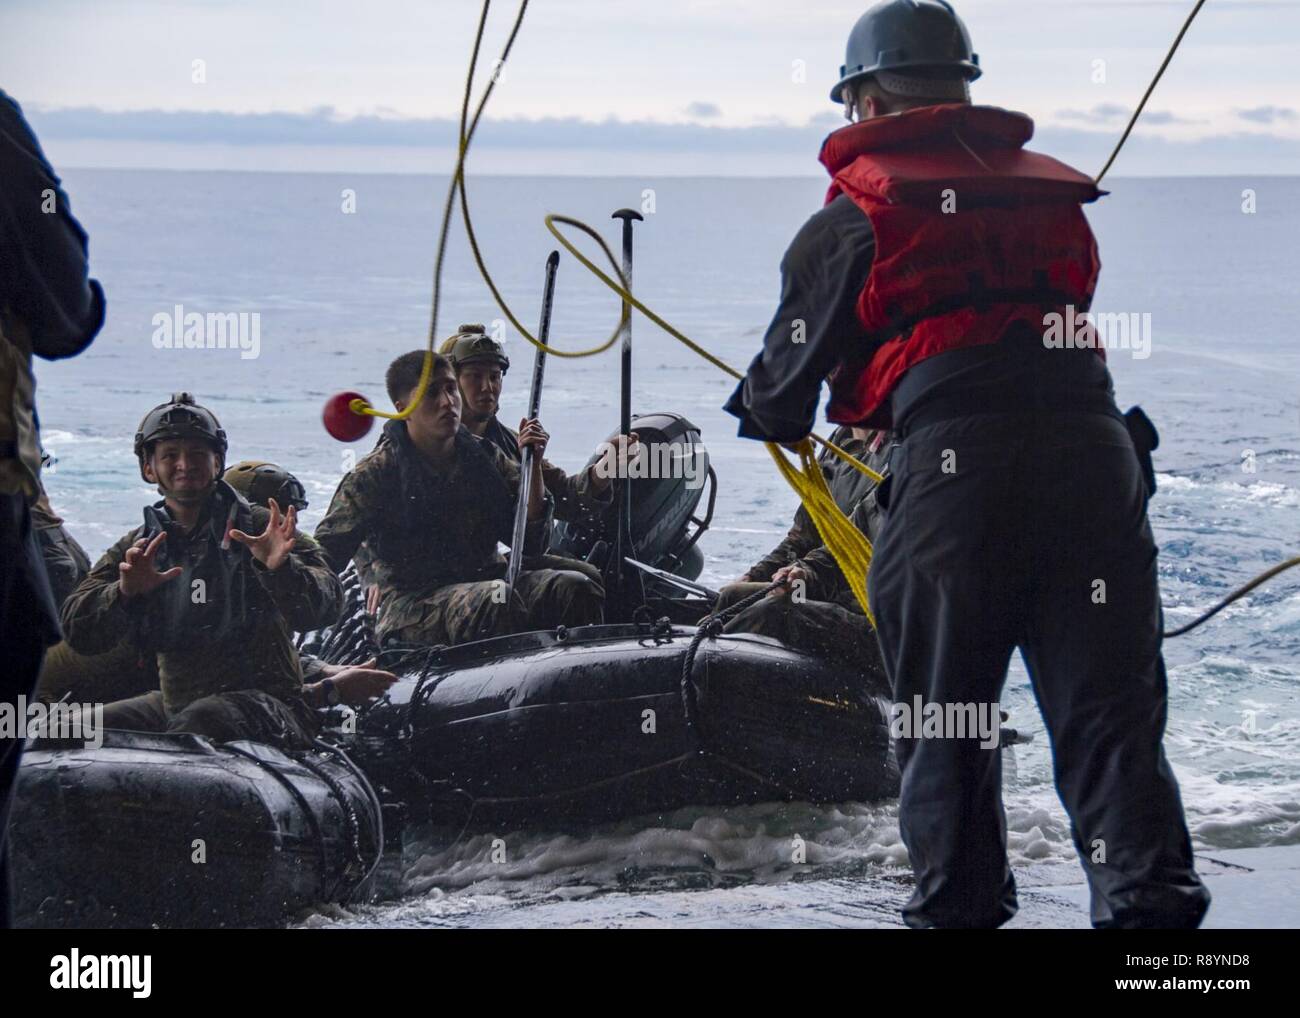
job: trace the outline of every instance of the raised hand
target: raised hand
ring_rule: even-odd
[[[281,515],[276,499],[269,499],[269,507],[271,516],[264,531],[255,537],[237,529],[230,529],[229,538],[248,548],[249,552],[270,571],[275,571],[286,561],[293,548],[296,535],[296,508],[291,506],[286,514]]]
[[[150,541],[144,538],[138,540],[127,550],[124,561],[119,564],[119,590],[122,597],[126,599],[147,594],[183,573],[182,567],[177,566],[160,573],[156,565],[156,556],[167,535],[165,531],[159,533]]]

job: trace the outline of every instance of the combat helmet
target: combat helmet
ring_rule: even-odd
[[[500,366],[503,376],[511,364],[502,345],[488,335],[483,324],[462,324],[456,334],[448,338],[442,345],[439,352],[448,357],[457,373],[464,364],[473,362],[490,361]]]
[[[301,511],[309,507],[304,486],[294,475],[279,465],[265,461],[242,461],[226,470],[222,479],[238,492],[251,504],[269,508],[269,500],[274,499],[283,512],[292,506]]]
[[[145,457],[156,442],[168,439],[195,439],[208,442],[218,454],[221,464],[218,473],[224,470],[228,442],[226,435],[214,413],[197,403],[191,392],[174,393],[168,401],[155,407],[144,416],[135,434],[134,451],[138,461],[142,479],[148,481],[144,474]]]

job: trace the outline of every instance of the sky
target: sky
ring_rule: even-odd
[[[444,173],[453,165],[456,124],[480,3],[470,0],[0,0],[0,87],[22,104],[55,167],[82,167]],[[534,0],[476,137],[469,165],[475,173],[614,175],[794,175],[823,173],[815,159],[821,138],[844,122],[828,93],[837,76],[848,31],[867,5],[829,0],[665,0]],[[974,101],[1024,111],[1036,120],[1034,148],[1098,171],[1193,4],[1187,0],[956,0],[985,72],[971,88]],[[1113,171],[1117,175],[1300,174],[1300,3],[1295,0],[1209,0],[1193,25]],[[506,38],[516,7],[500,0],[491,7],[476,98]]]

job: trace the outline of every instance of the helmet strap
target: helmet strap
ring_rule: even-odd
[[[191,492],[175,493],[158,485],[157,492],[164,498],[182,505],[189,506],[200,505],[210,499],[215,492],[220,475],[210,485],[201,491]]]

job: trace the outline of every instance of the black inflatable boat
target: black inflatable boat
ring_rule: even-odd
[[[764,801],[865,801],[897,794],[898,776],[890,751],[887,723],[889,705],[882,685],[871,686],[825,662],[760,636],[702,636],[695,628],[661,624],[600,626],[516,635],[412,655],[402,682],[358,720],[349,751],[388,797],[407,803],[410,815],[475,827],[569,820],[596,821],[672,810],[686,804],[719,805]]]
[[[48,741],[32,743],[24,754],[10,831],[17,925],[25,926],[101,928],[163,926],[208,927],[270,925],[314,903],[363,899],[371,893],[384,844],[381,806],[366,777],[337,749],[291,755],[258,743],[236,742],[216,747],[198,736],[105,731],[99,747]]]
[[[338,708],[321,752],[292,754],[248,742],[214,746],[197,737],[107,731],[102,748],[39,742],[25,755],[14,813],[13,845],[19,924],[44,926],[259,925],[277,922],[314,903],[355,901],[370,894],[382,851],[385,815],[394,840],[404,820],[461,830],[585,822],[663,812],[686,804],[719,805],[765,801],[862,801],[897,794],[898,778],[889,745],[884,691],[766,637],[711,635],[664,621],[653,625],[613,625],[530,633],[399,655],[401,680],[381,702],[357,715]]]
[[[760,636],[722,635],[718,625],[696,626],[711,610],[710,592],[694,583],[703,563],[697,543],[709,524],[717,485],[697,429],[681,416],[660,412],[632,422],[644,442],[669,449],[678,468],[625,484],[623,506],[557,532],[557,550],[601,568],[618,596],[607,599],[607,625],[518,634],[447,648],[386,648],[379,663],[402,677],[384,698],[358,714],[335,707],[318,752],[291,754],[245,742],[216,746],[196,737],[108,733],[102,747],[39,742],[25,755],[14,812],[13,845],[19,923],[44,926],[259,925],[279,922],[307,905],[357,900],[373,893],[385,842],[396,844],[406,823],[463,830],[578,823],[652,814],[685,806],[777,801],[858,802],[897,794],[898,775],[889,744],[887,687],[874,662],[856,671]],[[334,663],[359,663],[378,651],[354,573],[344,579],[351,606],[331,630],[301,637],[300,647]]]

